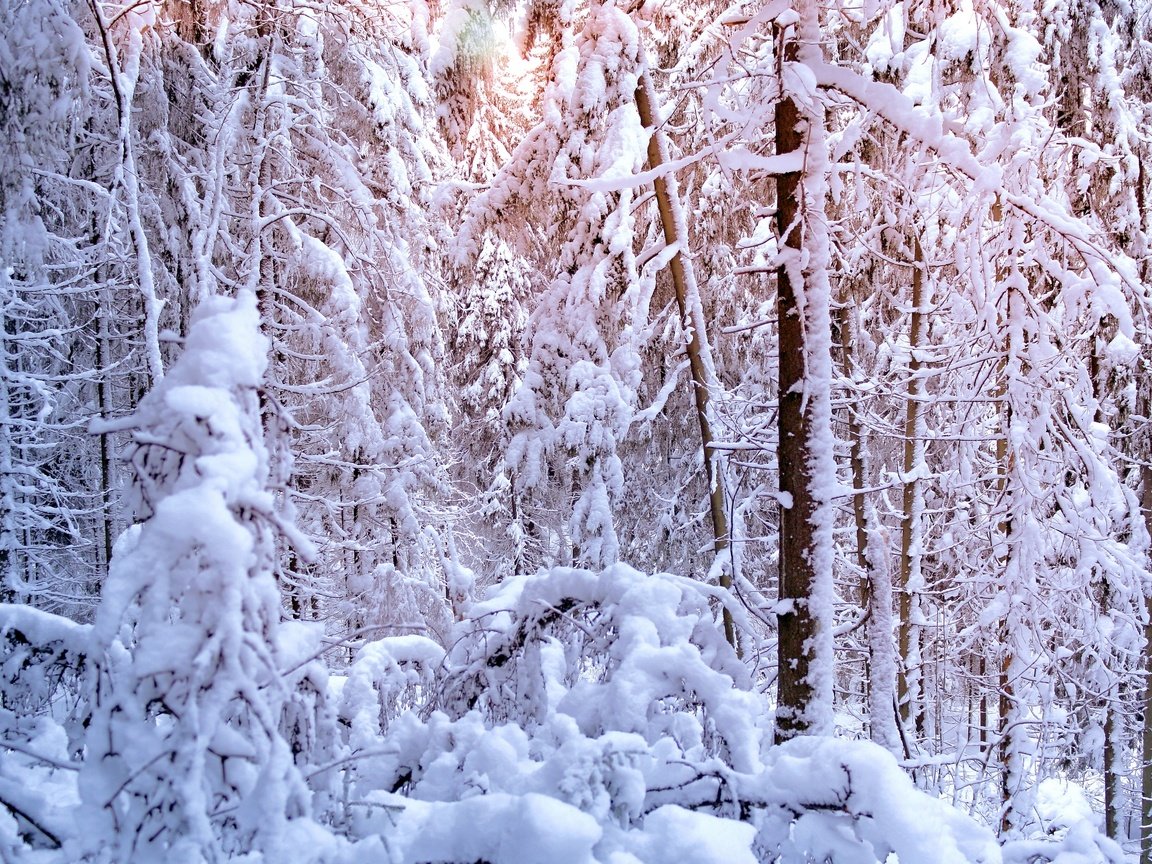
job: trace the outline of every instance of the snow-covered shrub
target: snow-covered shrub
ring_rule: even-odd
[[[75,795],[65,737],[56,723],[28,727],[16,755],[0,764],[0,843],[19,854],[60,844],[73,861],[265,861],[498,862],[502,864],[728,864],[833,862],[847,864],[999,862],[1002,854],[990,830],[915,787],[888,751],[868,742],[806,737],[773,747],[768,711],[722,634],[710,587],[666,574],[646,575],[619,564],[598,573],[563,568],[510,581],[477,608],[449,652],[424,637],[391,637],[362,645],[347,674],[329,679],[310,659],[324,652],[318,624],[276,624],[262,604],[259,544],[225,528],[244,524],[230,505],[244,489],[258,507],[251,474],[220,481],[211,459],[226,448],[230,401],[222,398],[213,413],[195,416],[200,470],[168,477],[150,519],[121,546],[101,614],[92,632],[41,613],[21,614],[21,639],[76,652],[99,643],[93,717],[79,789],[84,844],[73,833]],[[1111,864],[1109,848],[1094,831],[1073,826],[1054,839],[1011,847],[1012,861]],[[222,301],[208,319],[219,332],[245,318],[246,306]],[[200,522],[167,523],[183,494],[203,507]],[[154,590],[174,591],[181,580],[160,621],[145,618]],[[157,395],[190,386],[179,362]],[[136,440],[162,441],[141,431],[156,401],[150,396],[137,419]],[[168,441],[178,441],[190,418],[173,410]],[[189,353],[205,347],[194,328]],[[218,599],[212,616],[206,611],[209,590]],[[210,529],[224,537],[209,549]]]
[[[277,862],[302,833],[311,834],[307,792],[280,727],[288,698],[276,645],[281,603],[271,569],[275,506],[267,483],[267,456],[263,443],[258,400],[268,344],[260,332],[255,297],[246,293],[235,300],[211,297],[195,314],[183,355],[124,425],[133,435],[129,456],[136,478],[134,493],[145,521],[114,557],[93,630],[96,682],[80,789],[83,820],[76,853],[101,862],[215,861],[256,850]],[[291,860],[306,860],[296,849]]]
[[[7,863],[21,861],[25,852],[30,852],[29,858],[34,861],[62,860],[40,857],[60,848],[72,829],[75,801],[75,765],[71,762],[67,737],[61,726],[46,716],[25,718],[14,736],[12,728],[6,729],[0,747],[0,860]]]
[[[992,833],[952,807],[918,790],[889,752],[872,743],[809,737],[772,747],[769,711],[722,634],[707,586],[666,574],[646,575],[619,564],[598,573],[564,568],[511,580],[479,605],[445,658],[424,640],[384,640],[364,647],[341,690],[341,718],[350,726],[343,822],[360,845],[377,840],[393,862],[465,861],[633,864],[833,861],[839,864],[885,864],[894,853],[903,864],[999,862],[1001,853]],[[429,694],[423,710],[388,710],[420,695]]]
[[[12,862],[23,848],[40,849],[59,848],[68,824],[67,810],[74,796],[71,785],[76,767],[72,760],[81,747],[86,702],[80,696],[88,669],[89,627],[29,606],[0,604],[0,860]]]
[[[1004,864],[1121,864],[1128,860],[1120,846],[1101,831],[1103,821],[1093,809],[1084,790],[1079,784],[1056,777],[1048,777],[1037,785],[1032,815],[1036,830],[1024,837],[1011,839],[1003,846]]]
[[[52,704],[70,691],[73,695],[87,667],[90,627],[53,614],[22,605],[0,604],[0,735],[21,719],[50,713]]]
[[[952,806],[919,790],[888,751],[873,743],[810,736],[794,739],[770,750],[763,771],[752,777],[737,777],[734,793],[753,814],[752,821],[758,828],[756,848],[760,861],[787,862],[831,861],[842,864],[883,864],[893,855],[903,864],[999,864],[1002,853],[991,831]]]
[[[473,628],[458,641],[436,706],[455,716],[476,708],[492,721],[511,721],[534,727],[556,713],[573,719],[584,735],[595,736],[614,731],[642,734],[650,742],[669,736],[693,757],[718,755],[745,771],[758,763],[757,742],[767,721],[762,700],[751,692],[748,672],[717,628],[708,590],[694,581],[666,574],[646,575],[620,563],[599,572],[557,567],[545,574],[508,580],[491,599],[472,608]]]
[[[274,633],[275,652],[281,677],[279,688],[287,695],[280,707],[280,733],[288,745],[294,762],[309,785],[313,813],[330,811],[335,793],[328,768],[339,761],[341,746],[334,731],[337,727],[337,707],[332,696],[332,684],[327,667],[318,660],[327,647],[322,623],[282,620]]]
[[[1004,864],[1123,864],[1129,859],[1117,843],[1105,835],[1088,819],[1077,821],[1049,837],[1010,840],[1003,849]]]
[[[392,721],[408,710],[424,706],[445,654],[444,649],[427,637],[413,635],[388,637],[368,643],[360,648],[340,688],[338,715],[341,723],[348,728],[348,743],[354,749],[370,745],[376,735],[388,729]]]

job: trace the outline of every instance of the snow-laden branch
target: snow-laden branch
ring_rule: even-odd
[[[727,168],[726,161],[732,158],[725,147],[737,137],[738,132],[731,132],[710,145],[686,156],[669,160],[655,167],[640,172],[588,178],[551,178],[549,182],[556,185],[582,188],[592,192],[609,193],[645,187],[702,161],[711,156],[715,156]],[[731,167],[755,167],[764,170],[760,165],[748,166],[738,162]],[[777,167],[774,174],[794,169],[782,167]],[[741,148],[731,153],[741,153]],[[754,157],[761,160],[765,157]]]
[[[926,113],[893,85],[872,81],[849,69],[825,63],[809,64],[818,86],[847,96],[898,130],[936,153],[943,166],[971,182],[973,192],[998,196],[1001,201],[1063,237],[1082,258],[1102,294],[1100,298],[1110,313],[1116,317],[1121,331],[1130,338],[1135,334],[1132,316],[1115,280],[1139,296],[1146,294],[1131,261],[1111,254],[1098,243],[1088,225],[1068,212],[1060,203],[1047,196],[1037,198],[1012,191],[1005,185],[1002,167],[980,162],[968,142],[945,129],[943,116]]]

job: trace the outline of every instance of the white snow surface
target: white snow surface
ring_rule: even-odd
[[[1036,804],[1055,835],[1010,843],[1004,856],[990,828],[918,788],[889,752],[870,742],[811,736],[772,745],[771,711],[722,635],[712,588],[679,576],[641,573],[620,563],[600,571],[560,568],[507,580],[472,608],[470,621],[461,622],[449,653],[424,636],[387,637],[361,646],[346,676],[307,678],[330,693],[330,721],[315,728],[331,755],[307,771],[316,819],[282,819],[283,843],[217,859],[292,864],[308,861],[452,862],[485,860],[499,864],[736,864],[828,860],[843,864],[997,864],[1043,854],[1067,864],[1114,864],[1118,850],[1093,826],[1091,809],[1076,788],[1047,783]],[[51,767],[70,759],[61,727],[43,717],[38,732],[19,745],[42,758],[15,753],[0,762],[0,791],[27,785],[29,806],[68,838],[78,801],[74,773]],[[40,614],[9,614],[0,606],[6,629],[20,623],[29,639],[86,643],[88,630]],[[306,664],[320,632],[300,623],[279,634],[276,648],[295,669]],[[219,728],[213,748],[249,752],[243,727]],[[268,772],[260,801],[284,800],[287,778]],[[18,848],[19,823],[0,818],[0,849]],[[62,864],[63,855],[42,849],[10,860]],[[158,634],[146,650],[160,670],[166,650]],[[148,738],[173,729],[173,722],[156,718]],[[187,651],[174,628],[169,642],[178,656]],[[144,654],[135,659],[135,675],[146,675]]]

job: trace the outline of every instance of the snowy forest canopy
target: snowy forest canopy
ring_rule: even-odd
[[[308,3],[301,0],[0,0],[0,860],[22,864],[153,862],[608,864],[1152,862],[1152,582],[1149,565],[1152,518],[1152,219],[1152,15],[1144,0],[687,0],[414,0]]]

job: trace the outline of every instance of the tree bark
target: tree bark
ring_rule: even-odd
[[[898,582],[899,598],[899,653],[901,660],[898,682],[898,696],[903,721],[922,739],[925,735],[923,674],[918,633],[913,617],[918,606],[916,593],[921,579],[920,569],[921,515],[923,493],[917,472],[924,460],[922,409],[923,383],[919,375],[922,365],[919,354],[925,340],[926,318],[925,312],[924,261],[920,240],[916,237],[914,245],[908,372],[904,434],[901,542]]]
[[[1140,864],[1152,864],[1152,593],[1146,593],[1145,598],[1146,617],[1144,627],[1145,644],[1143,653],[1144,669],[1144,697],[1141,745],[1142,770],[1141,774],[1140,835]],[[1146,443],[1141,451],[1141,508],[1147,533],[1152,534],[1152,447]],[[1152,386],[1149,382],[1147,365],[1141,364],[1138,368],[1140,401],[1139,411],[1145,419],[1152,410]],[[1147,191],[1145,162],[1141,161],[1139,168],[1139,181],[1137,187],[1137,200],[1141,224],[1148,225]],[[1146,258],[1141,267],[1141,278],[1147,284],[1152,271]]]
[[[1152,864],[1152,650],[1152,595],[1145,595],[1146,618],[1144,626],[1145,645],[1144,652],[1144,697],[1141,746],[1142,753],[1140,824],[1140,864]],[[1148,532],[1152,535],[1152,464],[1148,463],[1148,456],[1146,451],[1141,469],[1141,507]],[[1152,401],[1145,397],[1145,412]]]
[[[699,424],[713,535],[713,554],[720,557],[729,547],[729,533],[722,476],[718,470],[718,457],[713,445],[709,405],[710,395],[716,384],[716,374],[712,360],[700,295],[691,261],[686,254],[688,238],[674,175],[670,173],[656,177],[654,184],[659,214],[666,243],[677,250],[669,264],[689,362],[697,418]],[[650,77],[646,69],[639,76],[635,98],[642,127],[652,130],[647,149],[649,168],[655,170],[667,163],[666,144],[654,110],[654,93]],[[726,608],[722,612],[725,635],[730,644],[738,648],[732,613]],[[734,575],[729,568],[720,567],[720,586],[729,590]]]
[[[778,415],[778,462],[780,497],[778,668],[776,732],[778,738],[831,733],[832,695],[832,526],[834,515],[828,496],[835,481],[831,429],[831,332],[827,270],[828,242],[824,215],[827,193],[824,118],[819,103],[813,103],[808,117],[787,89],[775,106],[776,153],[804,153],[804,170],[778,174],[776,224],[780,249],[777,298],[779,382]],[[800,3],[798,33],[780,32],[782,70],[795,63],[818,64],[822,62],[819,8],[814,2]]]

